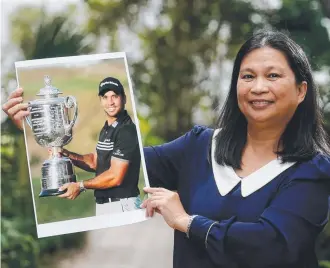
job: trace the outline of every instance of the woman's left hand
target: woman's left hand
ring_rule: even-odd
[[[146,215],[152,217],[155,211],[161,214],[168,225],[172,228],[184,232],[187,230],[189,221],[189,215],[185,211],[180,200],[178,193],[162,188],[149,188],[147,187],[143,189],[147,193],[151,194],[151,197],[146,200],[142,203],[141,208],[146,208]]]

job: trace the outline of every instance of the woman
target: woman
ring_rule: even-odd
[[[234,267],[281,267],[317,267],[317,260],[314,250],[315,239],[327,222],[329,185],[330,179],[330,151],[322,125],[320,112],[317,106],[317,93],[309,63],[302,49],[285,35],[277,32],[261,32],[256,34],[243,45],[235,60],[230,91],[226,102],[220,116],[217,130],[212,130],[198,125],[187,134],[169,143],[154,147],[149,147],[144,150],[150,185],[157,188],[148,188],[144,190],[152,195],[143,204],[148,216],[152,216],[154,210],[162,214],[169,226],[175,229],[174,252],[173,267]],[[15,92],[2,108],[15,120],[19,120],[25,115],[24,106],[19,98],[21,93]]]
[[[154,209],[162,215],[169,226],[175,229],[174,267],[291,267],[318,267],[314,249],[315,240],[327,222],[329,185],[330,181],[330,152],[317,103],[318,96],[308,60],[301,48],[284,34],[276,32],[259,32],[246,42],[239,51],[235,60],[229,95],[220,116],[218,127],[215,131],[204,127],[195,127],[192,131],[172,142],[160,146],[145,148],[145,156],[150,184],[162,188],[148,188],[144,190],[152,195],[142,206],[147,208],[147,214],[152,216]]]

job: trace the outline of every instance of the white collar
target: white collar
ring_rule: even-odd
[[[214,176],[219,193],[223,196],[227,195],[240,181],[241,183],[241,193],[243,197],[245,197],[253,193],[261,188],[274,179],[274,178],[285,170],[292,166],[296,162],[286,163],[282,164],[280,159],[276,159],[270,162],[254,172],[248,176],[242,179],[236,174],[232,167],[228,166],[219,165],[215,160],[216,136],[220,129],[216,129],[213,134],[211,152],[212,167]]]

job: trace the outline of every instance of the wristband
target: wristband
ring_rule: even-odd
[[[80,192],[85,192],[87,190],[84,186],[84,185],[83,181],[80,181],[79,184]]]

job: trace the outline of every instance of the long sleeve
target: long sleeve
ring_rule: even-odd
[[[162,145],[149,147],[144,147],[144,153],[148,176],[149,181],[151,187],[163,187],[170,190],[177,190],[177,183],[179,179],[180,173],[180,169],[182,164],[185,160],[191,149],[191,143],[197,140],[193,138],[196,138],[206,127],[195,125],[192,130],[188,132],[184,135],[168,143]]]
[[[199,216],[195,217],[191,225],[190,232],[190,239],[200,244],[204,247],[214,264],[229,268],[228,264],[233,262],[244,267],[297,267],[289,264],[297,264],[305,257],[304,253],[314,251],[314,242],[317,236],[327,222],[328,206],[328,180],[303,180],[297,179],[293,180],[280,190],[269,206],[264,211],[257,222],[238,222],[235,217],[223,221],[217,222],[205,217]]]
[[[186,133],[186,134],[173,141],[158,146],[144,147],[144,153],[148,176],[149,182],[151,187],[163,187],[170,190],[176,190],[180,167],[181,162],[184,157],[185,153],[185,148],[189,140],[190,133]]]

